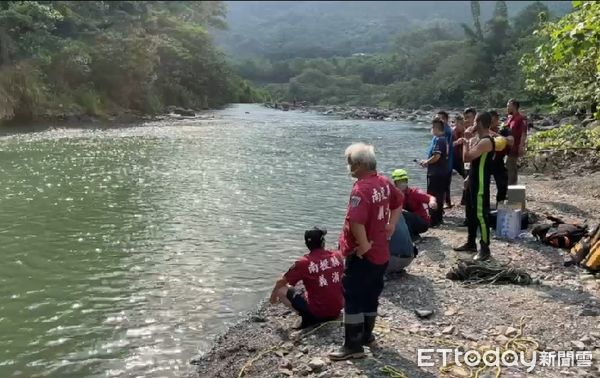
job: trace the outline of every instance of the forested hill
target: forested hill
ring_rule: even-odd
[[[391,1],[355,2],[309,1],[227,1],[226,5],[228,9],[227,19],[229,26],[228,31],[216,33],[216,41],[232,58],[244,58],[257,57],[277,59],[299,57],[310,58],[314,57],[347,56],[356,53],[366,53],[385,52],[393,45],[394,36],[444,19],[448,28],[461,32],[460,23],[471,23],[471,11],[469,1],[409,1],[395,2]],[[570,1],[543,1],[551,13],[562,15],[572,8]],[[507,1],[508,17],[515,16],[533,2],[529,1]],[[495,8],[495,1],[481,1],[481,19],[487,20],[492,16]]]
[[[512,97],[518,98],[526,105],[552,103],[555,99],[549,90],[533,90],[534,71],[523,72],[523,58],[542,52],[536,48],[547,41],[547,35],[533,33],[538,29],[547,28],[571,12],[577,2],[525,1],[414,1],[405,2],[229,2],[229,30],[216,32],[216,41],[229,54],[241,76],[266,89],[274,101],[304,101],[321,104],[343,104],[359,106],[383,106],[418,107],[426,104],[436,106],[462,106],[466,104],[489,107],[499,107]],[[530,68],[535,60],[528,59]],[[589,6],[596,9],[593,2]]]
[[[217,1],[194,2],[172,1],[1,1],[0,6],[0,120],[27,120],[45,118],[69,118],[84,114],[95,116],[108,116],[125,112],[148,114],[163,112],[167,105],[196,108],[214,107],[228,103],[253,100],[252,90],[231,70],[224,56],[214,45],[209,29],[220,30],[226,27],[224,3]]]

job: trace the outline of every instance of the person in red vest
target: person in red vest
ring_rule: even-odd
[[[392,172],[391,177],[395,185],[402,193],[404,197],[403,208],[403,215],[407,225],[412,241],[420,240],[420,234],[426,232],[430,226],[429,208],[433,209],[437,209],[437,202],[435,197],[426,193],[421,189],[407,186],[409,178],[407,171],[403,169],[396,169]]]
[[[299,328],[304,328],[338,318],[343,307],[342,277],[343,273],[343,258],[339,252],[325,249],[325,240],[326,230],[315,228],[305,231],[304,239],[309,252],[295,262],[291,268],[276,282],[270,297],[271,305],[279,302],[296,311],[303,318]],[[299,290],[293,287],[301,281],[306,291]]]
[[[370,345],[375,341],[372,333],[376,320],[379,298],[384,286],[384,277],[390,256],[389,241],[393,234],[402,211],[403,196],[388,178],[377,172],[374,146],[358,143],[348,147],[345,152],[348,169],[352,176],[357,179],[352,188],[342,233],[339,242],[340,250],[346,258],[343,281],[344,299],[344,316],[345,338],[343,346],[339,350],[328,354],[331,360],[340,360],[365,357],[363,345]]]

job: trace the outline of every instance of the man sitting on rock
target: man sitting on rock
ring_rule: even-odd
[[[330,251],[325,249],[325,236],[327,232],[316,227],[310,230],[305,231],[305,243],[310,252],[299,259],[293,265],[275,284],[270,299],[271,305],[279,302],[296,311],[302,317],[302,322],[298,328],[306,328],[327,321],[337,319],[344,304],[342,285],[342,278],[344,269],[343,258],[339,253]],[[299,290],[293,286],[302,281],[305,291]]]
[[[420,239],[420,234],[426,232],[430,226],[430,217],[427,208],[436,209],[438,204],[435,197],[428,194],[417,188],[408,187],[408,175],[405,169],[395,169],[391,176],[395,185],[404,195],[404,203],[403,216],[413,241]]]

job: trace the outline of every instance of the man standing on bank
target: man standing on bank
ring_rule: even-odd
[[[525,119],[519,111],[520,103],[514,99],[510,99],[507,104],[507,112],[509,116],[507,124],[515,141],[510,150],[507,158],[506,165],[508,176],[508,185],[516,185],[518,181],[518,158],[524,156],[527,136],[527,123]]]
[[[479,229],[481,238],[480,241],[480,249],[476,256],[474,256],[474,260],[487,260],[490,256],[490,229],[488,218],[490,203],[490,177],[492,170],[492,160],[495,148],[493,139],[490,135],[490,129],[492,117],[490,113],[486,112],[477,115],[475,121],[475,131],[479,138],[475,145],[471,148],[470,143],[465,142],[463,145],[463,161],[471,163],[468,178],[468,187],[467,192],[471,206],[469,208],[470,213],[467,217],[468,227],[468,239],[467,243],[453,250],[459,251],[476,252],[477,250],[476,242],[477,230]]]
[[[363,345],[370,345],[375,341],[372,333],[377,315],[378,301],[384,285],[384,277],[390,256],[388,244],[402,211],[403,196],[387,177],[379,174],[376,169],[376,160],[373,146],[360,143],[348,147],[345,152],[348,168],[352,176],[358,180],[353,184],[342,233],[339,242],[340,250],[346,258],[344,274],[342,281],[345,302],[344,311],[345,340],[343,345],[338,351],[328,354],[331,360],[340,360],[364,357]]]

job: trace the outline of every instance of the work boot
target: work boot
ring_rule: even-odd
[[[375,336],[373,335],[373,331],[376,321],[376,316],[369,316],[365,315],[364,332],[362,340],[362,345],[367,346],[372,346],[375,342]]]
[[[477,247],[475,243],[471,242],[468,242],[463,245],[458,247],[453,248],[454,251],[463,252],[477,252]]]
[[[363,339],[364,323],[357,324],[345,324],[345,341],[343,346],[337,351],[329,354],[329,358],[334,361],[345,360],[365,357],[364,349],[362,345]]]
[[[486,245],[482,244],[478,253],[473,258],[473,260],[478,261],[484,261],[490,258],[491,254],[489,247],[489,245]]]

